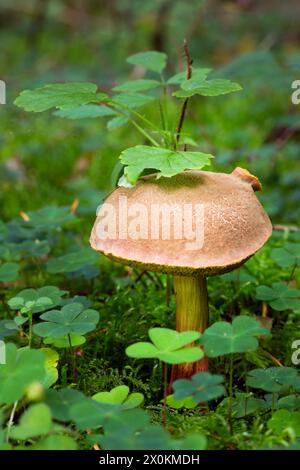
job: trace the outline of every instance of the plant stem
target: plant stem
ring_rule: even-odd
[[[167,274],[166,281],[166,306],[169,307],[170,303],[171,284],[170,279],[170,274]]]
[[[163,427],[166,428],[167,422],[167,389],[168,385],[167,376],[167,363],[164,363],[163,367],[164,371],[164,389],[163,408]]]
[[[233,391],[233,354],[230,354],[229,373],[229,391],[228,410],[228,417],[229,429],[231,436],[233,432],[232,423],[232,411]]]
[[[297,265],[297,261],[293,266],[293,267],[288,280],[288,284],[290,284],[293,279],[295,273],[298,266]]]
[[[136,111],[131,108],[127,107],[127,106],[111,100],[109,104],[116,106],[125,110],[130,113],[134,115],[143,121],[149,126],[153,128],[156,132],[160,133],[161,131],[161,129],[159,128],[152,122]]]
[[[28,336],[28,344],[29,348],[31,348],[32,340],[32,334],[33,318],[33,314],[32,312],[28,312],[29,329]]]
[[[200,276],[175,276],[173,278],[173,282],[176,298],[176,327],[177,331],[189,331],[194,330],[202,332],[207,328],[209,315],[206,277]],[[172,366],[171,383],[175,380],[181,378],[189,378],[194,374],[200,371],[208,371],[208,362],[206,357],[200,360],[192,363],[186,363]]]
[[[186,114],[187,107],[189,99],[190,98],[186,98],[183,103],[180,115],[179,120],[176,131],[176,147],[178,146],[182,129]],[[192,64],[193,62],[190,56],[188,45],[185,39],[184,42],[184,46],[183,44],[184,52],[186,57],[187,65],[187,80],[191,79],[192,73]]]
[[[76,369],[75,362],[75,358],[73,354],[72,348],[71,337],[69,333],[68,335],[69,349],[69,353],[71,357],[72,369],[73,381],[75,381],[75,373]]]
[[[7,425],[6,442],[8,443],[9,441],[11,428],[13,424],[14,417],[18,403],[18,401],[15,401],[11,412],[10,415],[9,420]]]
[[[130,121],[139,132],[145,137],[156,147],[160,147],[159,143],[153,138],[152,138],[148,132],[137,124],[134,120],[130,119]]]

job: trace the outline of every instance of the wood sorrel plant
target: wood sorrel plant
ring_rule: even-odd
[[[183,43],[187,64],[187,70],[167,78],[164,73],[167,62],[166,54],[154,51],[143,52],[132,55],[126,60],[131,64],[145,68],[145,78],[126,82],[113,88],[110,94],[104,93],[93,83],[63,83],[49,84],[34,90],[25,90],[15,99],[15,104],[27,111],[40,112],[55,108],[55,115],[64,118],[75,119],[109,117],[108,128],[112,129],[127,124],[134,126],[142,135],[148,141],[149,145],[138,145],[123,150],[119,158],[125,167],[124,174],[119,183],[121,185],[134,185],[144,170],[149,169],[156,170],[160,176],[170,177],[188,169],[200,169],[209,164],[212,155],[198,151],[186,151],[186,143],[195,143],[190,139],[185,139],[182,135],[182,130],[190,98],[197,95],[206,96],[216,96],[241,90],[241,86],[229,80],[221,79],[208,79],[211,69],[193,67],[187,44]],[[151,120],[138,110],[152,102],[156,102],[160,113],[161,121],[160,125]],[[168,112],[170,100],[179,99],[178,121],[171,124]],[[156,78],[146,78],[149,72]]]

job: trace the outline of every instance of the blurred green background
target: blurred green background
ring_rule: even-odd
[[[187,39],[196,66],[214,67],[214,77],[232,78],[242,84],[243,92],[216,98],[196,98],[190,108],[185,130],[199,143],[201,150],[215,154],[213,170],[230,172],[237,166],[244,166],[261,179],[264,189],[260,197],[274,223],[298,224],[300,217],[300,162],[299,155],[300,107],[291,103],[291,83],[300,77],[299,17],[300,3],[296,0],[285,2],[273,0],[260,1],[250,0],[228,1],[190,0],[186,2],[174,0],[113,0],[107,1],[85,0],[1,0],[0,7],[1,72],[0,77],[7,84],[7,105],[0,105],[0,215],[3,221],[18,216],[19,212],[36,209],[50,204],[71,205],[76,197],[79,201],[78,213],[85,213],[93,219],[96,208],[104,194],[114,187],[120,168],[117,158],[123,149],[143,142],[137,132],[126,126],[110,130],[104,121],[93,119],[74,121],[58,118],[49,113],[35,114],[25,113],[12,104],[19,91],[48,83],[64,81],[93,81],[104,90],[143,72],[126,64],[126,56],[140,51],[155,50],[165,51],[169,55],[168,70],[170,74],[183,70],[185,66],[182,48],[183,38]],[[174,106],[174,124],[178,117]],[[144,112],[153,113],[151,107]]]

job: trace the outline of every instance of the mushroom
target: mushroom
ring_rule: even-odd
[[[91,235],[90,242],[93,249],[118,262],[147,270],[172,274],[176,300],[176,330],[181,331],[196,330],[202,332],[207,328],[209,319],[207,284],[207,277],[225,273],[239,267],[262,247],[271,235],[272,227],[270,220],[254,193],[262,188],[258,179],[246,170],[238,167],[230,174],[194,170],[182,172],[171,178],[159,177],[156,173],[140,178],[135,186],[130,188],[120,187],[114,190],[100,207]],[[197,362],[173,366],[171,381],[181,377],[189,378],[195,373],[208,368],[207,357]]]

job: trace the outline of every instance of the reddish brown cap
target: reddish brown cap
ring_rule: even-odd
[[[261,189],[260,181],[246,170],[238,168],[230,174],[216,173],[205,171],[186,171],[171,178],[158,178],[155,174],[141,178],[133,188],[119,187],[111,193],[100,208],[90,239],[92,248],[111,258],[128,265],[140,267],[148,270],[190,275],[196,274],[213,275],[229,271],[242,264],[265,244],[272,232],[272,226],[270,220],[253,191]],[[157,216],[157,210],[165,211],[163,216]]]

